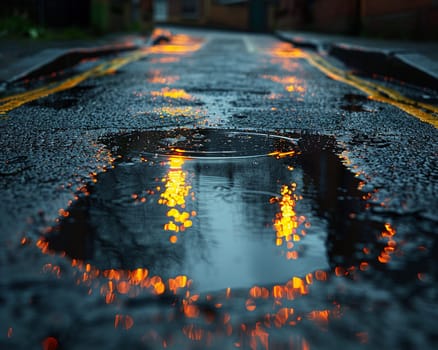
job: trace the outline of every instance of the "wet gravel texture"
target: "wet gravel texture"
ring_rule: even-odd
[[[438,133],[435,128],[391,106],[374,101],[352,88],[328,78],[302,58],[275,56],[272,49],[281,43],[270,36],[186,30],[190,35],[202,37],[204,44],[198,51],[184,54],[171,52],[154,54],[123,67],[115,74],[88,80],[73,89],[40,99],[10,112],[0,123],[0,186],[3,204],[0,212],[0,349],[116,349],[125,348],[224,349],[339,349],[434,349],[438,343],[438,333],[434,320],[438,317],[437,286]],[[88,187],[111,171],[122,151],[119,144],[108,142],[118,137],[151,129],[167,130],[176,128],[253,131],[294,137],[305,154],[315,156],[302,161],[304,171],[328,175],[312,182],[315,188],[321,187],[324,178],[339,189],[345,188],[347,200],[338,191],[312,207],[313,215],[328,223],[326,246],[329,264],[324,270],[326,278],[313,278],[309,293],[290,298],[249,296],[249,288],[235,288],[229,298],[224,290],[214,290],[194,301],[197,317],[188,317],[184,292],[156,294],[135,288],[135,295],[118,290],[117,301],[105,299],[103,288],[111,280],[91,279],[86,267],[73,266],[68,257],[36,247],[41,235],[57,225],[76,195],[82,198]],[[323,173],[322,158],[316,157],[325,147],[343,170]],[[427,94],[436,97],[434,92],[403,86],[404,91],[412,96]],[[381,250],[390,255],[389,263],[378,261]],[[330,180],[339,175],[350,184]],[[337,207],[328,199],[341,198]],[[360,193],[346,191],[360,186]],[[257,306],[253,309],[247,304],[249,299]],[[261,287],[274,291],[272,284]]]

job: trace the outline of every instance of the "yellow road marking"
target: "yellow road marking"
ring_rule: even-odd
[[[345,71],[335,67],[318,55],[310,53],[307,53],[302,56],[310,63],[332,79],[345,83],[356,88],[365,93],[372,99],[381,102],[390,104],[416,117],[422,121],[431,124],[438,129],[438,107],[413,100],[404,96],[400,93],[394,90],[370,81],[365,80]],[[10,96],[0,99],[0,115],[4,115],[12,110],[37,99],[48,96],[55,93],[73,88],[85,80],[89,78],[97,77],[112,73],[124,66],[130,63],[138,60],[148,55],[153,49],[139,49],[124,57],[116,58],[103,63],[85,72],[67,79],[61,82],[55,83],[23,93]],[[246,36],[244,41],[248,48],[250,43]],[[253,51],[252,43],[247,51]],[[195,47],[197,50],[200,46]]]
[[[329,77],[333,79],[344,83],[354,87],[368,95],[370,99],[385,103],[390,104],[402,110],[424,122],[429,123],[438,129],[438,107],[428,104],[416,101],[404,96],[397,91],[373,82],[362,79],[334,66],[318,55],[310,53],[304,56],[308,62],[317,68]]]
[[[148,55],[148,50],[137,50],[126,56],[121,58],[116,58],[101,64],[87,71],[67,79],[61,82],[54,83],[23,93],[10,96],[0,99],[0,115],[4,115],[10,111],[30,102],[49,95],[75,87],[86,79],[100,76],[112,73],[125,65]]]
[[[186,53],[198,50],[202,45],[201,41],[197,40],[193,40],[189,37],[177,34],[171,39],[176,43],[169,45],[158,45],[136,50],[123,57],[119,57],[103,63],[85,72],[76,75],[63,81],[54,83],[22,93],[17,94],[6,97],[0,99],[0,115],[5,115],[9,112],[25,104],[38,99],[55,93],[73,88],[85,80],[90,78],[94,78],[113,73],[122,67],[132,62],[136,61],[153,53]]]

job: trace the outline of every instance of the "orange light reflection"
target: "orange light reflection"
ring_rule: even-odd
[[[394,236],[396,235],[396,231],[392,226],[390,223],[386,223],[385,226],[385,230],[381,232],[381,239],[385,239],[387,241],[385,246],[378,257],[379,262],[384,264],[388,263],[391,259],[391,255],[393,255],[396,251],[397,246],[397,242],[395,241]]]
[[[132,317],[128,315],[122,315],[118,314],[115,316],[114,327],[115,328],[121,327],[124,328],[126,330],[128,330],[133,327],[134,323],[134,321]]]
[[[184,54],[197,51],[201,48],[202,44],[202,40],[187,36],[185,35],[177,34],[172,36],[170,43],[166,44],[164,43],[150,47],[149,50],[151,53],[168,54]]]
[[[306,57],[306,53],[302,50],[298,48],[293,47],[290,43],[277,43],[270,51],[271,55],[275,57],[282,58],[304,58]]]
[[[297,76],[289,76],[283,77],[272,75],[263,75],[262,78],[284,85],[285,90],[289,92],[297,92],[303,94],[306,90],[304,86],[304,82],[296,77]]]
[[[199,108],[197,108],[190,106],[181,106],[183,107],[175,106],[165,106],[167,107],[155,108],[154,107],[153,112],[160,115],[160,118],[169,117],[176,117],[180,116],[189,117],[200,118],[205,116],[206,115],[206,111]]]
[[[162,75],[161,71],[157,70],[150,71],[151,75],[147,80],[149,83],[158,84],[171,84],[176,82],[179,78],[180,77],[174,76],[168,76]]]
[[[293,183],[290,185],[283,185],[281,189],[281,197],[275,197],[270,200],[271,203],[278,203],[280,210],[276,215],[273,226],[276,232],[276,238],[275,242],[276,246],[280,246],[285,245],[286,249],[285,256],[287,260],[297,260],[299,257],[298,251],[295,249],[295,245],[305,237],[306,233],[305,229],[298,230],[299,226],[305,223],[306,219],[303,215],[298,217],[295,211],[296,201],[301,198],[295,193],[297,184]],[[292,155],[296,153],[292,151],[284,154]],[[309,227],[310,223],[306,223],[305,227]]]
[[[166,87],[158,91],[153,91],[152,90],[151,95],[157,97],[164,97],[174,99],[179,99],[188,100],[192,99],[192,96],[182,89],[171,89],[167,87]]]
[[[169,222],[164,225],[164,231],[172,231],[176,233],[184,231],[193,225],[191,218],[195,212],[190,212],[186,211],[186,199],[190,194],[191,186],[186,184],[187,172],[182,169],[185,159],[179,156],[174,156],[169,158],[168,164],[169,166],[169,170],[166,176],[162,180],[166,189],[160,196],[158,203],[164,205],[170,208],[167,213],[167,217],[171,218]],[[170,237],[170,243],[177,243],[177,237]]]
[[[304,312],[300,312],[290,305],[290,301],[309,295],[312,285],[326,282],[331,276],[328,271],[318,270],[302,276],[294,276],[284,283],[277,284],[270,287],[252,286],[245,301],[245,312],[256,312],[259,303],[272,301],[272,309],[253,325],[233,324],[229,313],[222,314],[220,323],[223,328],[218,330],[218,334],[232,336],[239,332],[249,338],[236,343],[236,345],[249,344],[252,349],[264,348],[269,349],[270,328],[294,327],[304,321],[311,321],[319,326],[326,327],[331,319],[341,317],[341,305],[334,303],[333,309],[317,309]],[[206,314],[201,306],[204,300],[211,301],[212,297],[190,294],[191,280],[183,274],[165,281],[159,276],[152,276],[147,268],[138,268],[133,270],[101,269],[73,258],[71,264],[76,270],[77,283],[93,288],[98,288],[108,304],[114,303],[119,295],[134,297],[145,289],[159,296],[167,291],[175,295],[185,295],[175,305],[184,316],[197,322]],[[187,158],[175,156],[169,158],[167,164],[169,168],[165,177],[161,180],[164,184],[164,192],[160,195],[159,204],[170,207],[166,215],[172,219],[163,228],[176,233],[192,226],[191,218],[197,214],[193,211],[187,211],[186,200],[190,194],[191,186],[187,184],[187,172],[182,169]],[[293,257],[295,244],[306,235],[297,228],[303,224],[306,228],[310,225],[304,216],[298,216],[295,210],[296,203],[300,198],[296,193],[296,183],[281,186],[280,196],[271,199],[271,203],[277,203],[280,210],[276,215],[273,226],[276,233],[276,242],[278,246],[285,245]],[[208,328],[216,316],[205,317],[208,326],[203,327],[202,323],[185,325],[181,331],[191,341],[202,341],[210,342],[214,334]],[[396,230],[390,223],[386,223],[380,237],[386,244],[377,259],[382,263],[387,263],[396,251],[397,245],[395,240]],[[368,262],[361,262],[359,266],[343,267],[339,266],[333,271],[335,276],[348,276],[357,271],[363,271],[369,268]],[[134,319],[128,315],[116,314],[113,327],[128,330],[134,326]],[[215,308],[226,308],[227,299],[232,298],[231,288],[226,288],[220,296],[216,296]],[[48,242],[42,237],[35,243],[44,254],[50,254]],[[61,270],[57,265],[46,264],[42,270],[59,276]],[[304,338],[293,346],[304,349],[309,349],[310,345]],[[358,342],[367,342],[367,333],[357,333]],[[60,209],[59,215],[65,218],[68,211]],[[57,344],[55,338],[47,340],[47,344]],[[171,235],[171,243],[177,243],[176,235]],[[280,152],[270,154],[280,156]],[[364,252],[369,252],[369,248],[364,248]],[[167,344],[167,339],[163,339],[163,344]],[[292,152],[284,155],[294,156]]]

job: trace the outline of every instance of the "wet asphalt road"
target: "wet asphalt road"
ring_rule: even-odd
[[[300,54],[271,36],[180,30],[185,34],[140,59],[104,76],[87,78],[74,88],[34,100],[8,112],[0,122],[0,178],[2,201],[0,216],[0,349],[115,349],[126,348],[223,349],[344,349],[434,349],[438,343],[437,273],[438,129],[391,105],[368,98],[362,91],[329,78]],[[125,245],[135,233],[126,222],[92,219],[93,227],[104,227],[91,247],[91,255],[65,257],[59,252],[67,248],[49,239],[50,250],[40,237],[63,229],[65,212],[70,210],[79,223],[72,231],[91,230],[71,206],[90,197],[85,207],[112,200],[108,192],[126,180],[137,182],[139,177],[122,173],[133,163],[141,163],[141,151],[132,140],[153,137],[140,133],[151,129],[172,130],[176,128],[249,131],[286,136],[303,156],[284,165],[299,170],[296,183],[314,188],[302,191],[302,211],[321,236],[324,250],[309,255],[327,254],[325,261],[307,262],[313,240],[302,251],[304,271],[291,272],[291,280],[263,280],[255,289],[252,279],[230,290],[216,286],[206,295],[207,286],[191,291],[185,284],[175,296],[167,279],[178,274],[179,262],[168,269],[155,262],[173,255],[174,251],[132,253],[136,245]],[[242,170],[240,176],[249,183],[265,185],[286,177],[259,167],[255,170]],[[379,81],[420,102],[437,103],[437,92]],[[145,270],[138,271],[137,280],[126,272],[149,263],[163,273],[163,284],[145,277]],[[93,256],[106,255],[109,241],[114,245],[111,249],[126,259],[93,261]],[[212,175],[201,163],[186,169],[198,180]],[[123,216],[125,208],[114,211],[101,206],[104,217]],[[189,255],[210,245],[208,239],[189,247]],[[146,253],[153,256],[147,263],[129,263]],[[197,209],[200,222],[204,216],[213,220],[211,210]],[[160,164],[149,153],[143,157],[153,166]],[[91,265],[72,262],[70,258],[90,259]],[[255,214],[247,213],[248,220],[256,220],[260,207],[254,207]],[[221,149],[222,140],[220,134],[211,147]],[[136,189],[121,187],[119,192],[128,195]],[[212,231],[220,233],[220,223],[211,223]],[[240,171],[238,165],[226,165],[236,174]],[[284,193],[272,202],[286,203]],[[318,201],[305,201],[318,191]],[[168,143],[179,145],[177,133]],[[264,227],[271,225],[270,219],[262,219]],[[241,248],[241,260],[250,254]],[[165,176],[158,169],[153,177]],[[224,209],[224,222],[231,215]],[[126,216],[138,217],[132,209]],[[252,199],[242,204],[251,208]],[[275,198],[275,186],[268,186]],[[206,203],[217,200],[205,196]],[[194,212],[189,218],[196,224]],[[341,62],[331,62],[342,69]],[[146,288],[139,282],[148,280]]]

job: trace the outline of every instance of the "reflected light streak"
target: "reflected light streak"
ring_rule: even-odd
[[[304,93],[306,90],[304,86],[304,82],[296,77],[294,76],[289,76],[283,77],[272,75],[263,75],[262,78],[284,85],[285,90],[289,92],[293,92]]]
[[[297,231],[298,224],[298,220],[295,212],[295,208],[297,196],[293,192],[295,191],[295,187],[291,187],[284,185],[281,190],[281,198],[275,198],[271,201],[277,201],[280,207],[280,212],[276,214],[276,217],[274,221],[274,226],[276,233],[277,238],[276,243],[277,247],[278,246],[282,245],[284,241],[288,242],[292,240],[293,235],[295,235]]]
[[[306,53],[302,50],[298,48],[293,47],[291,44],[287,43],[277,43],[270,51],[271,55],[275,57],[282,58],[306,58]]]
[[[150,53],[163,54],[184,54],[197,51],[202,47],[202,40],[191,37],[187,35],[180,34],[176,34],[171,37],[171,43],[167,44],[156,45],[149,48]]]
[[[196,325],[191,324],[183,327],[183,334],[189,339],[193,341],[199,341],[203,338],[204,334],[204,330],[201,328],[194,326]]]
[[[308,315],[308,318],[314,321],[319,324],[323,325],[327,325],[329,321],[329,317],[331,312],[328,310],[313,310],[315,311],[311,311]]]
[[[71,264],[75,269],[76,283],[89,287],[89,294],[98,289],[107,304],[115,303],[118,296],[137,297],[143,289],[149,291],[156,295],[161,295],[168,292],[182,297],[171,306],[187,319],[184,326],[180,330],[188,340],[202,344],[210,345],[214,336],[241,337],[236,346],[248,345],[252,349],[269,349],[271,330],[286,327],[296,327],[302,322],[313,322],[324,330],[331,320],[342,317],[341,305],[332,301],[333,308],[316,308],[312,310],[301,311],[291,302],[299,298],[308,296],[313,288],[318,288],[318,283],[324,283],[333,277],[344,277],[368,269],[368,263],[362,261],[358,267],[353,266],[346,268],[338,266],[331,272],[320,270],[310,272],[303,276],[293,276],[285,282],[269,286],[252,286],[248,291],[247,296],[242,298],[244,311],[249,315],[259,310],[268,303],[272,304],[269,312],[257,316],[259,321],[254,324],[233,323],[232,314],[215,312],[220,309],[226,310],[231,300],[236,301],[242,291],[236,290],[236,300],[229,287],[215,294],[214,310],[207,313],[205,309],[206,302],[211,304],[212,298],[208,295],[189,294],[192,282],[186,275],[179,275],[166,281],[159,276],[150,275],[150,271],[144,267],[131,270],[108,269],[102,270],[84,262],[74,259]],[[171,156],[167,162],[168,172],[161,180],[164,184],[158,203],[168,207],[167,215],[171,219],[164,229],[176,233],[192,226],[191,218],[197,214],[186,210],[187,198],[192,198],[191,186],[187,184],[187,171],[182,170],[187,159],[181,156]],[[280,246],[285,245],[289,253],[293,253],[294,244],[304,237],[306,233],[298,232],[298,227],[304,224],[307,228],[309,224],[304,216],[298,216],[295,209],[297,201],[301,199],[296,193],[296,183],[281,186],[280,195],[271,199],[270,203],[279,205],[279,210],[273,221],[273,227],[276,233],[276,244]],[[386,244],[378,258],[381,263],[388,263],[397,246],[395,240],[396,230],[390,223],[386,223],[380,237]],[[131,315],[116,314],[113,327],[128,330],[134,326],[134,320]],[[291,348],[309,349],[310,345],[305,338],[290,341]],[[43,272],[52,273],[59,277],[61,271],[58,265],[46,264],[43,268]],[[44,254],[51,254],[47,240],[43,237],[37,241],[37,245]],[[367,333],[357,333],[358,342],[367,342]],[[61,218],[67,216],[68,210],[60,210],[58,214]],[[277,152],[272,152],[270,156],[282,156]],[[283,156],[294,156],[293,152],[288,152]],[[220,317],[219,326],[215,317]],[[169,339],[162,339],[166,344]]]
[[[154,108],[153,107],[152,111],[142,111],[133,115],[136,117],[146,115],[158,115],[160,119],[177,117],[186,118],[192,118],[197,120],[199,119],[204,120],[207,114],[205,110],[198,107],[188,106],[164,106],[166,107]]]
[[[397,246],[397,242],[395,241],[394,236],[396,235],[396,231],[392,226],[390,223],[386,223],[385,226],[385,230],[381,232],[381,239],[385,239],[387,241],[385,246],[381,252],[377,259],[380,263],[387,264],[391,259],[391,255],[393,255],[396,251]]]
[[[114,324],[114,328],[118,328],[120,327],[126,329],[124,330],[128,330],[133,327],[134,323],[134,322],[133,318],[129,315],[125,315],[117,314],[115,317]]]
[[[161,118],[168,117],[186,116],[189,117],[198,117],[200,118],[205,116],[206,114],[205,110],[204,110],[190,106],[178,107],[167,106],[165,107],[157,108],[153,109],[153,112],[160,115]]]
[[[268,156],[275,156],[277,159],[286,157],[295,155],[296,153],[296,151],[292,150],[290,151],[282,152],[278,151],[275,151],[268,154]]]
[[[200,39],[194,38],[187,35],[179,34],[171,36],[171,43],[167,44],[156,45],[149,48],[149,52],[156,54],[177,54],[181,55],[197,51],[202,47],[203,41]]]
[[[169,169],[168,174],[161,180],[164,184],[165,190],[160,196],[158,204],[164,205],[170,208],[167,213],[167,217],[171,218],[169,222],[164,225],[164,231],[172,231],[176,233],[183,231],[191,227],[193,223],[191,219],[197,213],[186,211],[186,198],[194,193],[190,193],[191,186],[186,184],[187,172],[182,169],[185,159],[185,158],[178,156],[171,156],[168,161]],[[172,243],[177,243],[177,236],[171,236],[170,241]]]
[[[172,63],[179,62],[181,58],[180,57],[172,56],[164,56],[166,57],[161,57],[151,58],[150,63],[154,64],[157,63],[165,64],[166,63]]]
[[[300,198],[295,192],[297,184],[293,183],[289,186],[284,184],[281,189],[281,197],[275,197],[270,200],[271,203],[278,203],[280,211],[276,215],[273,226],[276,233],[276,238],[275,245],[280,246],[285,245],[287,249],[285,256],[287,260],[297,260],[299,257],[298,251],[295,250],[295,244],[300,241],[306,234],[305,230],[298,231],[298,227],[303,224],[307,219],[303,216],[297,216],[295,209],[296,203]],[[311,223],[306,223],[307,228]]]
[[[276,214],[273,225],[276,233],[276,238],[275,242],[276,246],[286,245],[287,251],[285,255],[287,260],[297,260],[299,256],[298,251],[294,250],[295,244],[301,240],[306,234],[305,230],[298,231],[298,227],[303,224],[307,219],[303,216],[298,217],[295,210],[296,202],[301,199],[296,193],[296,183],[281,186],[280,197],[275,197],[270,199],[270,204],[277,203],[279,206],[279,212]],[[280,152],[276,151],[269,154],[271,156],[275,156],[278,158],[295,156],[296,152],[292,150],[287,152]],[[306,222],[306,227],[310,226],[310,223]]]
[[[161,71],[157,70],[153,70],[152,72],[151,70],[151,77],[146,80],[150,83],[157,84],[170,84],[175,83],[178,79],[179,81],[179,77],[175,76],[168,76],[162,75]]]
[[[200,44],[196,44],[198,45],[187,46],[183,45],[163,45],[155,46],[149,49],[149,52],[154,53],[166,53],[179,54],[183,54],[196,51],[200,48]]]
[[[182,89],[173,89],[166,87],[158,91],[153,91],[152,90],[151,95],[155,97],[163,97],[175,99],[179,99],[188,100],[192,99],[192,96]]]
[[[257,322],[254,329],[253,329],[249,331],[250,339],[249,343],[252,350],[257,350],[259,342],[265,350],[269,350],[269,334],[263,327],[260,322]]]

